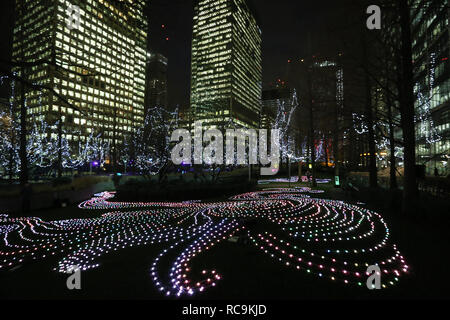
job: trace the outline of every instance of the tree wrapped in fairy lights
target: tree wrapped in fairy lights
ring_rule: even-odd
[[[178,110],[170,112],[160,107],[156,107],[148,110],[143,126],[137,129],[135,133],[129,136],[129,141],[126,145],[130,159],[134,158],[134,163],[138,171],[144,176],[149,177],[159,175],[160,181],[164,180],[168,172],[168,167],[171,162],[170,145],[171,130],[177,127],[178,123]]]
[[[63,167],[69,169],[74,169],[79,168],[89,163],[96,162],[98,166],[102,166],[106,162],[110,149],[110,144],[102,138],[102,134],[95,134],[92,132],[84,141],[80,141],[76,144],[70,143],[67,139],[63,138],[62,144],[63,152]]]
[[[38,122],[33,123],[33,128],[30,133],[29,138],[27,141],[27,154],[28,162],[31,168],[36,167],[43,169],[44,168],[50,168],[56,166],[57,156],[57,148],[58,146],[57,141],[51,133],[52,131],[52,127],[48,126],[48,124],[42,119]]]
[[[18,139],[16,128],[14,123],[9,112],[0,112],[0,138],[2,142],[0,145],[0,165],[4,174],[9,176],[12,180],[12,176],[18,171],[19,158],[18,155],[17,144],[16,140]]]
[[[296,90],[294,89],[291,97],[288,102],[278,100],[277,103],[278,104],[277,113],[275,120],[273,124],[272,129],[278,129],[280,132],[280,153],[283,160],[291,159],[293,161],[298,161],[304,158],[304,149],[297,146],[297,143],[299,143],[298,138],[295,133],[293,125],[293,121],[295,116],[295,112],[299,106],[299,104]]]
[[[58,125],[60,120],[52,125],[48,124],[44,116],[38,115],[35,119],[28,124],[29,128],[26,141],[26,153],[29,172],[36,175],[43,175],[50,174],[58,165],[58,153],[61,148],[61,167],[67,169],[78,169],[90,162],[96,161],[100,166],[106,161],[109,150],[109,144],[102,139],[101,134],[96,135],[92,133],[83,141],[81,139],[76,142],[70,141],[66,138],[67,132],[62,128],[61,147],[59,147],[58,134]],[[19,153],[20,145],[20,127],[15,110],[14,102],[16,97],[15,86],[15,81],[11,80],[6,77],[2,77],[0,81],[8,80],[11,88],[11,96],[7,105],[2,106],[0,113],[0,137],[2,140],[0,147],[0,166],[5,176],[9,176],[10,181],[21,170]],[[42,105],[41,97],[40,95],[39,100]],[[24,104],[27,106],[27,99]]]

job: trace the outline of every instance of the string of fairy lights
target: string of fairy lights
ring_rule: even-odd
[[[247,237],[250,248],[272,259],[281,268],[293,268],[298,271],[334,282],[358,286],[365,285],[368,266],[378,265],[382,273],[382,288],[394,286],[409,270],[406,260],[391,240],[389,227],[378,213],[342,201],[317,199],[311,196],[321,191],[303,187],[288,188],[275,188],[242,194],[223,202],[205,203],[198,201],[174,202],[113,202],[114,192],[103,192],[80,204],[78,208],[92,210],[110,210],[99,217],[53,221],[48,222],[36,217],[14,218],[0,214],[0,270],[10,270],[18,265],[46,259],[52,256],[58,257],[59,261],[54,270],[58,272],[67,272],[75,266],[84,271],[101,267],[103,259],[108,254],[129,248],[156,245],[163,248],[155,257],[148,273],[157,289],[163,296],[176,297],[202,294],[224,281],[219,266],[201,268],[196,260],[201,256],[220,254],[220,245],[232,237]],[[255,219],[264,224],[264,230],[250,227],[246,222]]]

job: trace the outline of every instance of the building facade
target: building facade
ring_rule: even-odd
[[[345,97],[344,88],[344,67],[339,63],[340,54],[331,59],[322,57],[316,57],[309,68],[310,74],[310,83],[311,96],[308,95],[311,100],[313,116],[309,118],[313,123],[314,141],[315,139],[316,160],[321,162],[328,166],[336,161],[343,162],[343,157],[342,152],[345,148],[345,142],[340,132],[344,125],[344,101]]]
[[[450,155],[450,74],[449,17],[448,0],[435,0],[426,2],[422,1],[412,1],[411,9],[413,50],[416,101],[415,106],[417,123],[416,127],[417,151],[417,164],[426,166],[427,174],[434,175],[436,168],[439,175],[449,175]]]
[[[29,81],[55,90],[36,89],[26,88],[26,98],[29,118],[34,120],[45,119],[50,126],[61,120],[65,137],[69,141],[84,141],[90,134],[101,135],[106,142],[113,143],[113,139],[122,140],[120,136],[131,131],[144,122],[144,111],[147,25],[143,12],[145,1],[101,0],[60,0],[50,1],[16,0],[16,22],[14,30],[13,53],[13,61],[27,64],[16,67],[14,71]]]
[[[146,94],[145,99],[145,104],[146,110],[145,114],[147,114],[147,109],[150,108],[159,107],[167,109],[168,107],[168,80],[167,76],[168,60],[166,57],[161,54],[157,53],[148,53],[147,60]]]
[[[192,48],[191,83],[191,107],[194,120],[204,120],[204,127],[214,127],[219,128],[234,127],[257,128],[259,124],[259,117],[261,109],[262,79],[262,64],[261,49],[262,33],[257,21],[256,13],[249,5],[246,0],[195,0]]]

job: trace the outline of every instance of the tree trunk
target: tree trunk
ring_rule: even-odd
[[[115,90],[114,106],[113,117],[114,115],[113,122],[113,132],[112,151],[112,161],[113,173],[117,175],[118,170],[117,165],[117,144],[116,139],[117,141],[117,114],[116,95],[116,88]]]
[[[369,158],[369,182],[370,188],[377,188],[378,186],[377,178],[376,149],[374,127],[374,117],[372,107],[371,90],[371,86],[368,71],[369,66],[368,61],[367,42],[364,35],[362,40],[363,44],[363,62],[366,68],[364,78],[365,76],[365,96],[366,100],[365,105],[365,111],[367,120],[368,130],[368,136]]]
[[[15,127],[14,110],[10,108],[10,129],[11,143],[9,155],[8,168],[9,184],[12,184],[13,182],[14,168],[13,170],[14,164],[14,147],[16,144],[16,133],[14,129]],[[13,99],[16,100],[16,98],[14,95]]]
[[[309,102],[309,118],[310,122],[309,135],[309,144],[310,156],[311,164],[312,186],[315,187],[317,186],[316,177],[315,161],[316,162],[314,143],[314,104],[312,92],[312,82],[311,77],[310,70],[307,70],[307,75]]]
[[[417,195],[416,172],[415,129],[414,118],[415,114],[414,105],[414,93],[412,55],[412,48],[409,5],[407,0],[400,0],[401,35],[402,41],[402,81],[401,118],[401,122],[403,131],[404,147],[404,181],[403,204],[403,214],[411,214],[414,210],[414,201]]]
[[[298,166],[298,172],[299,182],[302,182],[302,161],[299,161]]]
[[[393,113],[394,101],[395,97],[392,97],[388,91],[385,96],[385,102],[387,106],[387,111],[389,131],[389,141],[390,155],[389,159],[390,175],[390,190],[398,189],[398,183],[396,173],[397,169],[396,167],[395,144],[396,146],[394,129],[395,130]],[[385,58],[385,73],[386,85],[385,83],[386,88],[389,88],[389,75],[391,71],[389,64],[389,57],[390,53],[387,51]],[[398,86],[401,82],[401,76],[399,71],[397,67],[397,72],[396,76],[397,80],[397,89],[400,95],[402,89]],[[398,67],[401,63],[400,60],[394,61],[400,57],[396,53],[393,61],[397,63]],[[397,98],[400,99],[400,97]]]
[[[392,105],[391,100],[389,94],[388,95],[387,93],[386,98],[388,117],[389,132],[390,152],[390,189],[393,190],[398,188],[398,185],[396,175],[396,167],[395,146],[394,129],[392,111]]]
[[[9,154],[8,169],[8,174],[9,178],[8,183],[11,184],[13,183],[13,160],[14,162],[13,151],[11,147],[11,150]]]
[[[335,164],[334,171],[334,176],[339,178],[340,174],[339,161],[339,150],[338,152],[339,144],[339,109],[340,105],[338,105],[338,101],[336,101],[335,106],[335,110],[333,130],[333,141],[332,146],[333,152],[334,166]],[[335,184],[335,187],[340,187]]]
[[[58,156],[57,173],[57,177],[60,178],[62,177],[62,170],[63,172],[62,165],[62,118],[61,107],[59,107],[59,116],[60,114],[58,125]]]
[[[26,103],[26,86],[25,82],[26,78],[25,71],[26,73],[25,66],[21,66],[21,76],[24,81],[20,85],[21,90],[20,105],[20,125],[19,148],[20,170],[20,184],[23,188],[28,182],[28,173],[27,152],[26,148],[27,144],[27,124],[26,120],[27,116]],[[21,50],[21,62],[24,63],[24,38],[24,34],[23,27],[21,29],[20,35],[22,39]],[[21,11],[25,10],[24,3],[22,3],[20,7]]]

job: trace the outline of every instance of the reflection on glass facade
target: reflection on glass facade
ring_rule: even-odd
[[[192,49],[191,110],[195,120],[205,120],[205,127],[213,127],[224,128],[231,125],[255,128],[259,126],[259,117],[261,106],[262,82],[261,33],[254,11],[249,7],[246,0],[197,0],[195,7]]]
[[[433,1],[413,1],[412,12],[413,57],[416,86],[416,118],[417,150],[418,164],[426,164],[428,174],[433,174],[436,167],[440,176],[448,173],[448,169],[450,153],[450,70],[449,23],[448,0],[435,0]]]
[[[35,119],[45,118],[49,124],[53,124],[62,116],[63,126],[66,137],[69,141],[83,140],[92,133],[101,134],[106,141],[112,142],[114,123],[119,137],[143,122],[144,110],[147,22],[143,15],[144,1],[134,0],[66,0],[44,1],[22,0],[16,2],[16,23],[14,31],[13,57],[14,61],[24,61],[29,64],[23,70],[25,78],[29,81],[53,88],[58,94],[67,99],[69,105],[47,90],[39,91],[27,90],[26,95],[29,115]],[[79,6],[79,26],[73,23],[70,29],[66,19],[72,19],[73,11],[67,9],[74,5]],[[19,67],[16,72],[22,73]]]

